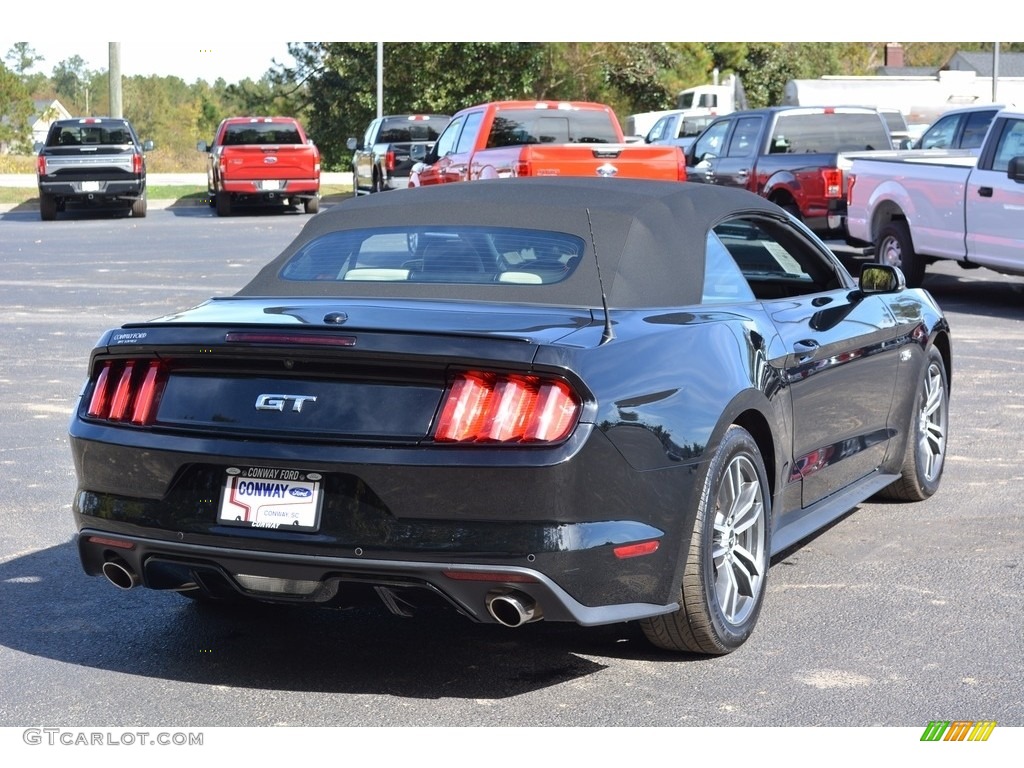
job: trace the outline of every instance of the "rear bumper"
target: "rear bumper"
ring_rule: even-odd
[[[283,554],[146,539],[84,528],[77,539],[84,570],[91,575],[101,575],[104,564],[112,561],[136,576],[143,587],[180,591],[198,589],[211,596],[222,597],[234,595],[261,601],[332,605],[349,603],[352,594],[372,586],[406,598],[424,590],[444,599],[465,615],[481,623],[497,623],[486,607],[490,596],[501,594],[524,596],[539,608],[538,615],[549,621],[571,622],[589,626],[634,620],[673,612],[679,604],[625,603],[588,606],[580,602],[539,569],[513,565],[486,565],[458,562],[427,562],[368,558],[358,549],[347,557]]]
[[[48,181],[40,180],[38,185],[39,193],[70,201],[95,202],[122,200],[128,201],[138,199],[145,193],[145,180],[107,180],[91,181],[85,180],[63,181]]]
[[[279,198],[298,197],[303,198],[314,197],[319,194],[320,184],[319,179],[275,179],[269,178],[254,180],[222,180],[218,192],[225,192],[241,198],[247,197],[272,200]]]

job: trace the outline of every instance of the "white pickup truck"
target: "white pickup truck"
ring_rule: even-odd
[[[848,242],[853,245],[873,244],[876,260],[902,268],[909,286],[920,286],[927,264],[940,259],[956,260],[963,268],[985,267],[1005,274],[1024,275],[1024,110],[1006,109],[999,112],[991,124],[979,152],[914,150],[875,157],[853,157],[847,191],[847,222]]]

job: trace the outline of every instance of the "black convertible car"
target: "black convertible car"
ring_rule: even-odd
[[[343,606],[372,595],[399,616],[440,597],[472,620],[515,626],[542,619],[592,625],[636,620],[659,648],[710,654],[728,653],[751,635],[763,601],[770,558],[874,495],[921,501],[936,492],[944,466],[952,349],[947,321],[927,292],[907,289],[897,268],[868,264],[856,282],[815,235],[774,205],[750,193],[702,185],[610,179],[523,179],[448,185],[352,199],[311,219],[297,239],[237,294],[152,321],[126,324],[99,339],[69,432],[79,486],[73,505],[83,569],[125,589],[141,585],[211,602],[250,600]]]

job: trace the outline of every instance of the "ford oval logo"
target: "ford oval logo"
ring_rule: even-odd
[[[268,157],[264,157],[264,162],[268,164],[272,164],[277,162],[279,158],[272,156],[266,156]]]
[[[301,487],[292,488],[288,491],[290,495],[299,498],[309,498],[312,494],[311,490],[307,488]]]
[[[618,171],[617,167],[609,163],[605,163],[597,168],[596,171],[597,175],[604,177],[611,177],[616,175]]]

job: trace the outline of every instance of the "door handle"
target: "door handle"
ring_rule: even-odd
[[[810,359],[816,354],[821,346],[814,340],[807,339],[795,342],[793,350],[799,361],[804,362]]]
[[[980,197],[991,198],[993,195],[993,188],[991,187],[983,186],[978,188],[978,193]]]

